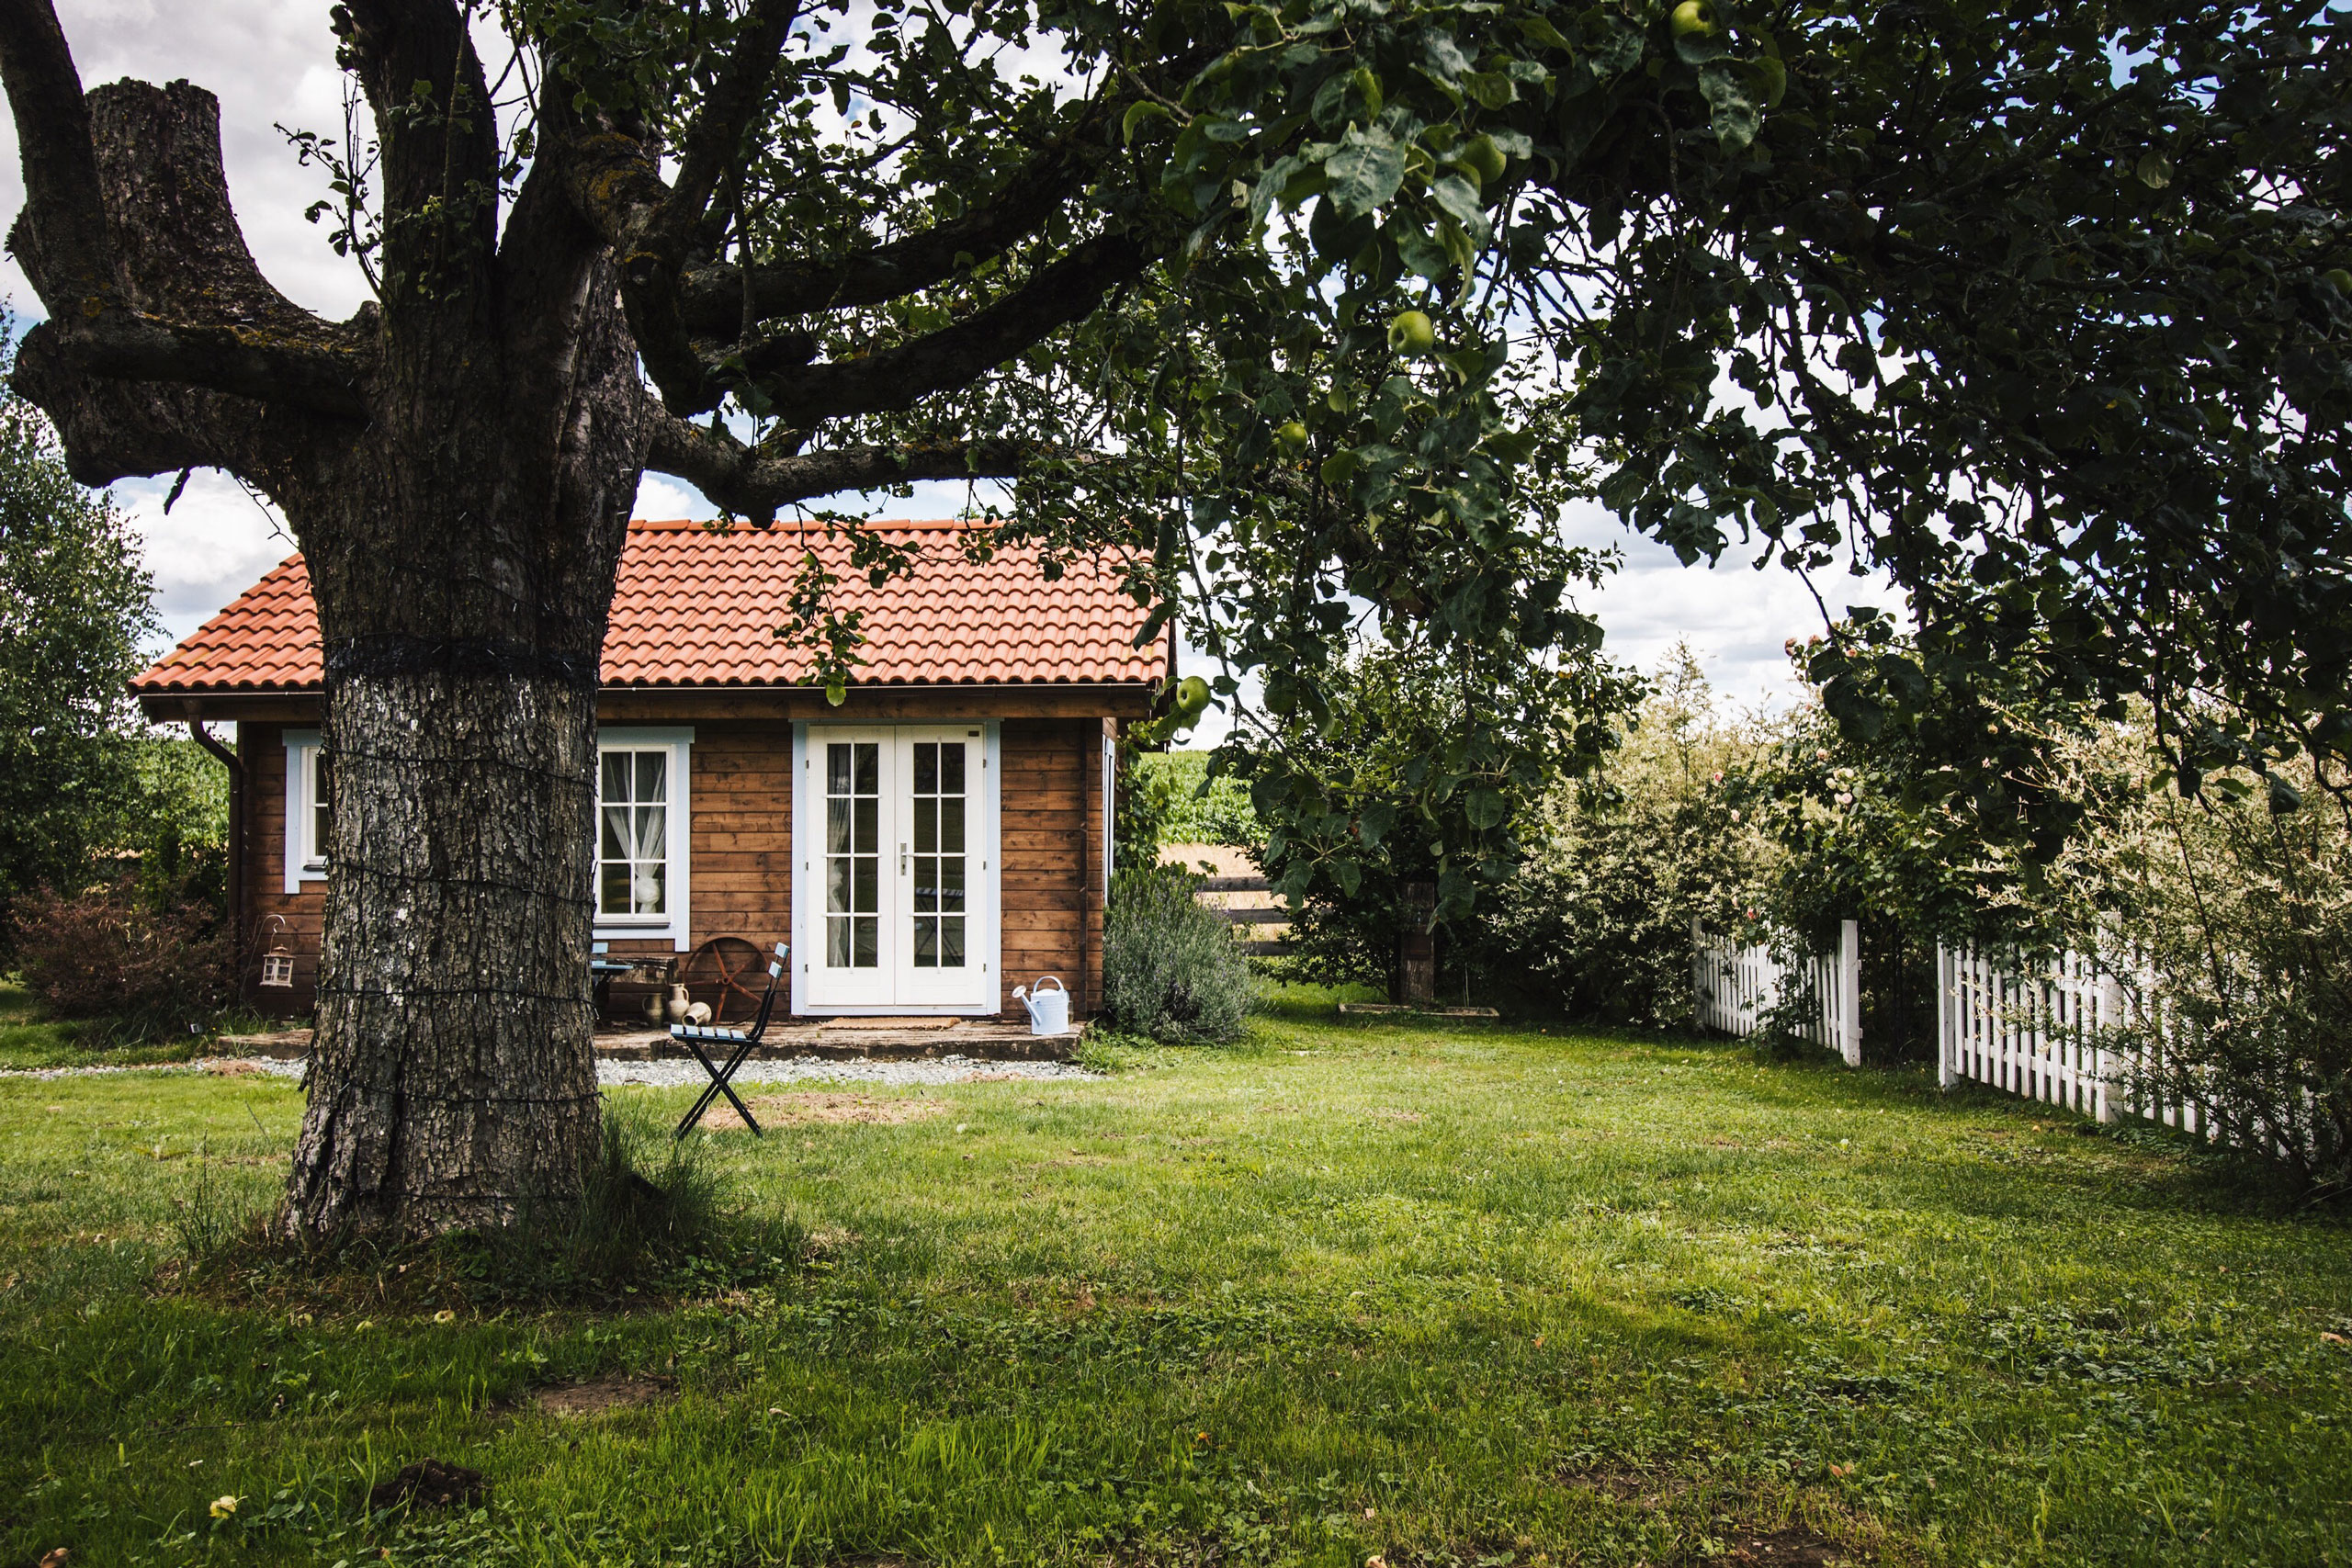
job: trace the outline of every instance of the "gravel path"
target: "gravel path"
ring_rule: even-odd
[[[935,1086],[983,1078],[1028,1079],[1094,1079],[1101,1076],[1071,1065],[1055,1062],[994,1061],[951,1055],[932,1059],[851,1062],[808,1057],[746,1061],[730,1080],[736,1083],[835,1082],[902,1086]],[[700,1085],[709,1081],[698,1064],[689,1060],[599,1062],[598,1075],[601,1085],[635,1084],[671,1087]]]
[[[977,1079],[1095,1079],[1101,1076],[1071,1065],[1053,1062],[996,1061],[950,1055],[933,1059],[851,1062],[808,1057],[746,1061],[732,1077],[735,1083],[834,1082],[898,1086],[936,1086]],[[256,1072],[299,1079],[305,1065],[300,1061],[268,1058],[218,1058],[188,1063],[141,1066],[90,1066],[0,1071],[0,1077],[46,1079],[135,1072],[164,1073],[208,1072],[227,1077]],[[689,1060],[605,1061],[598,1063],[598,1080],[601,1085],[695,1086],[708,1081],[698,1064]]]

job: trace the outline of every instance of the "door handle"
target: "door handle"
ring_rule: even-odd
[[[900,849],[901,864],[900,869],[902,876],[907,874],[909,867],[908,847],[906,843],[902,842]]]

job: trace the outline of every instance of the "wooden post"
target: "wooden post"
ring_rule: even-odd
[[[1957,1000],[1954,991],[1956,970],[1955,955],[1939,939],[1935,950],[1937,1004],[1938,1080],[1939,1088],[1948,1089],[1957,1080],[1955,1032]]]
[[[1429,1006],[1434,1003],[1435,967],[1433,928],[1436,895],[1433,883],[1408,883],[1403,886],[1398,936],[1398,1001],[1408,1006]]]
[[[1837,1043],[1845,1064],[1852,1068],[1861,1064],[1861,1028],[1860,1011],[1860,964],[1858,920],[1849,919],[1841,922],[1838,981],[1840,1038]]]

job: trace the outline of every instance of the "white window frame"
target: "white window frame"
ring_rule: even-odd
[[[322,847],[313,842],[316,770],[321,750],[321,733],[314,729],[288,729],[282,734],[286,753],[286,820],[284,835],[284,892],[288,895],[300,894],[305,882],[323,882],[327,875]]]
[[[953,717],[906,725],[834,726],[797,720],[793,726],[793,856],[791,878],[791,1013],[795,1016],[984,1016],[995,1014],[1001,1005],[1001,739],[1000,720]],[[967,841],[978,865],[967,874],[971,923],[967,927],[967,957],[977,967],[970,997],[959,1002],[893,1002],[817,1005],[810,1000],[808,982],[815,956],[823,951],[821,874],[814,869],[823,832],[824,795],[821,786],[813,784],[812,728],[820,742],[828,730],[927,730],[980,728],[982,788],[973,795]]]
[[[599,728],[596,771],[599,812],[593,829],[592,856],[601,887],[601,792],[604,755],[608,750],[638,751],[665,750],[669,752],[666,888],[669,908],[661,916],[608,916],[598,910],[594,917],[594,934],[596,940],[670,940],[674,952],[687,953],[691,946],[690,838],[691,834],[691,753],[695,733],[692,728],[605,727]],[[592,887],[592,897],[600,897],[600,892]]]

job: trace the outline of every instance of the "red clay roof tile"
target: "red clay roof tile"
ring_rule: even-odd
[[[842,581],[833,596],[841,611],[865,610],[858,684],[1088,683],[1159,681],[1165,672],[1164,649],[1132,646],[1146,613],[1122,592],[1113,569],[1081,560],[1056,582],[1044,581],[1033,548],[1003,548],[983,564],[966,559],[960,524],[879,522],[869,530],[923,552],[913,576],[874,589],[847,565],[847,541],[789,526],[722,532],[696,522],[639,522],[630,524],[603,652],[603,684],[607,687],[767,686],[797,683],[810,668],[809,655],[775,638],[805,548],[812,548]],[[298,555],[283,562],[132,683],[141,694],[316,690],[322,680],[320,642],[305,564]]]

